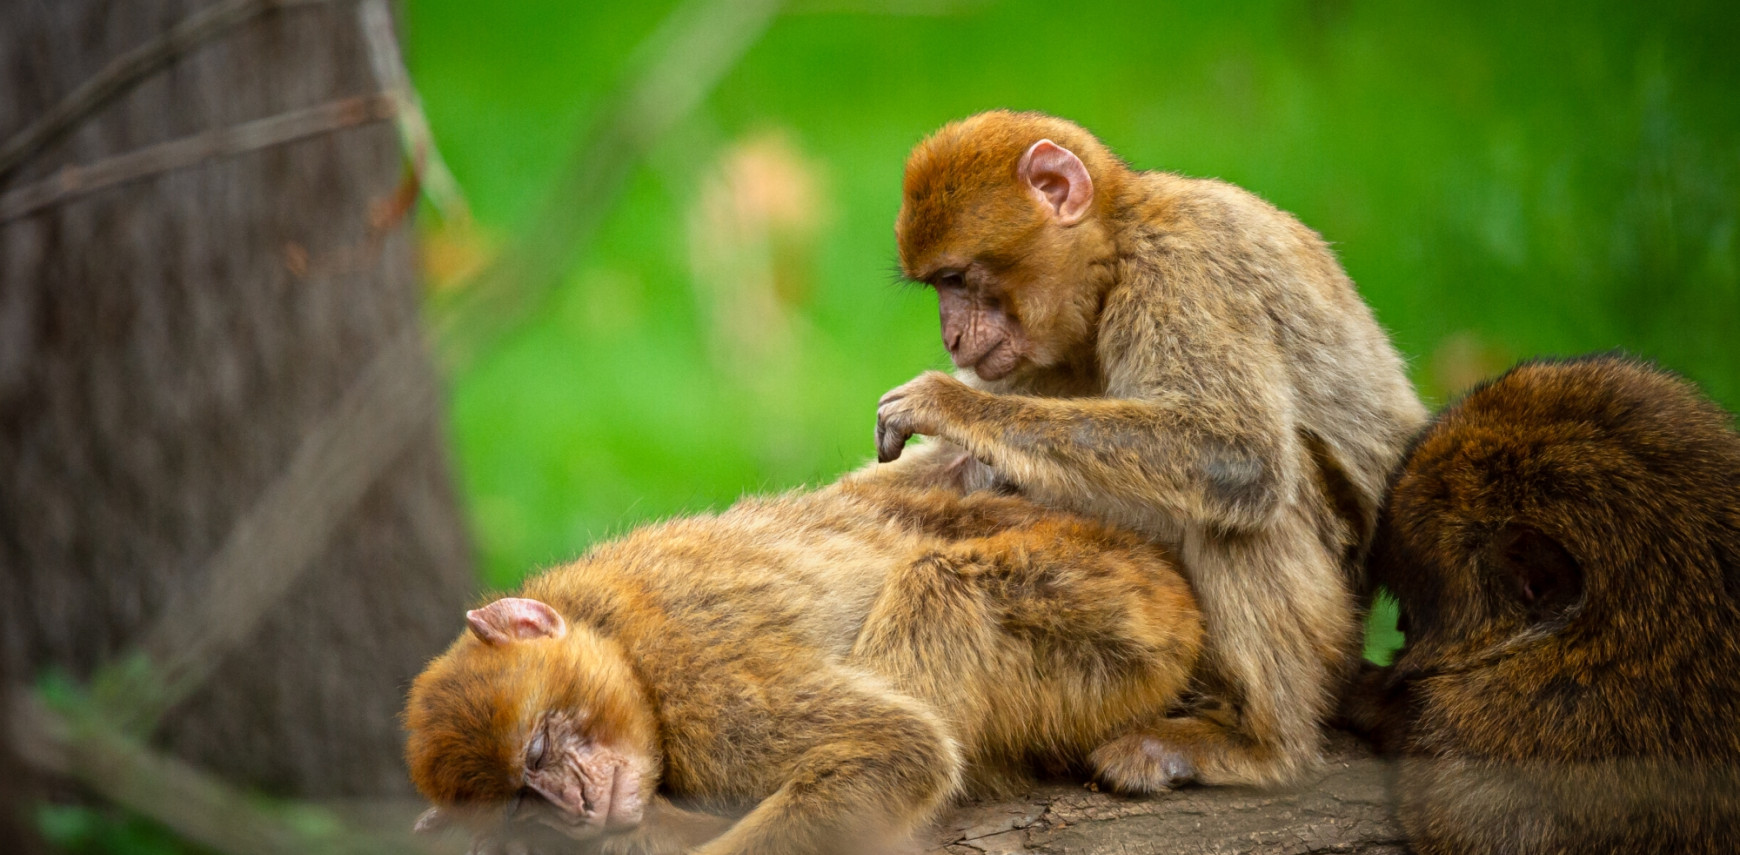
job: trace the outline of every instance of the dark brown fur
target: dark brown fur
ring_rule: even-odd
[[[409,699],[407,756],[416,786],[442,810],[483,820],[486,849],[512,831],[493,827],[531,776],[528,745],[552,712],[589,722],[585,738],[564,747],[645,764],[640,793],[658,792],[717,810],[753,809],[698,852],[712,853],[889,852],[960,790],[1006,787],[1033,764],[1090,771],[1119,790],[1148,791],[1166,772],[1130,763],[1094,765],[1088,755],[1141,721],[1162,715],[1183,693],[1203,632],[1187,587],[1165,552],[1136,537],[1014,497],[892,487],[850,479],[821,491],[745,501],[723,514],[678,520],[640,530],[528,582],[519,596],[551,606],[568,625],[563,636],[495,645],[468,633],[418,678]],[[603,836],[608,852],[662,852],[699,843],[721,828],[657,799],[640,827]],[[540,804],[532,814],[572,830],[575,818]]]
[[[1205,614],[1209,645],[1199,687],[1223,699],[1222,715],[1173,718],[1144,727],[1122,746],[1141,755],[1166,752],[1195,768],[1204,782],[1271,782],[1295,777],[1318,756],[1319,724],[1357,654],[1359,604],[1354,591],[1385,481],[1425,414],[1392,347],[1322,239],[1295,219],[1244,190],[1223,183],[1130,169],[1087,131],[1065,120],[1034,113],[989,112],[946,126],[916,148],[908,161],[897,234],[903,271],[937,289],[944,341],[960,370],[956,377],[930,372],[885,395],[878,412],[878,454],[886,463],[872,476],[899,482],[1011,487],[1040,502],[1125,526],[1178,548]],[[903,453],[913,433],[935,441]]]
[[[1372,578],[1397,595],[1408,637],[1392,668],[1369,674],[1355,708],[1357,723],[1377,730],[1400,756],[1400,818],[1420,853],[1740,852],[1740,489],[1740,439],[1729,416],[1678,377],[1625,357],[1526,363],[1471,393],[1437,418],[1411,451],[1384,512],[1371,556]]]

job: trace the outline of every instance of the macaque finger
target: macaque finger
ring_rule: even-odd
[[[509,822],[503,822],[492,828],[475,832],[468,849],[468,855],[531,855],[532,849],[522,833],[524,829]]]
[[[900,457],[906,443],[914,433],[903,425],[904,420],[897,416],[893,417],[879,416],[876,431],[876,439],[878,462],[883,463],[892,462]]]
[[[915,434],[934,435],[935,427],[927,423],[920,415],[929,412],[933,386],[936,380],[933,372],[928,372],[888,392],[879,400],[876,440],[879,463],[887,463],[899,458],[906,443]]]
[[[450,818],[445,812],[438,808],[430,808],[420,815],[413,827],[413,833],[420,834],[430,834],[439,832],[450,826]]]
[[[878,401],[878,411],[881,412],[908,396],[909,384],[898,387],[884,394]]]

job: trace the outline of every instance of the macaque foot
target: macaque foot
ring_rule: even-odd
[[[1102,745],[1091,754],[1089,758],[1098,778],[1119,792],[1137,794],[1162,792],[1193,781],[1197,774],[1195,764],[1187,753],[1149,732],[1134,731]]]

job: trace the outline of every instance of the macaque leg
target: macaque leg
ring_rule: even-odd
[[[812,745],[794,761],[783,784],[720,837],[693,851],[700,855],[881,855],[910,845],[913,832],[932,819],[958,788],[961,762],[956,744],[936,718],[912,699],[894,692],[852,688],[841,691],[835,683],[822,689],[830,695],[798,720],[768,723],[783,737]]]
[[[1203,783],[1269,784],[1289,779],[1318,760],[1321,741],[1320,725],[1332,712],[1335,692],[1344,684],[1358,655],[1355,605],[1340,578],[1340,559],[1317,534],[1322,528],[1311,520],[1312,506],[1296,502],[1270,527],[1242,536],[1187,534],[1182,554],[1196,584],[1210,638],[1204,664],[1226,695],[1214,699],[1225,706],[1150,721],[1096,751],[1093,761],[1103,769],[1123,769],[1128,773],[1183,757]]]
[[[1052,517],[1040,522],[922,554],[890,575],[855,644],[853,656],[932,704],[950,718],[975,769],[996,768],[1050,752],[1074,761],[1133,720],[1159,715],[1177,700],[1198,655],[1202,629],[1188,589],[1163,550],[1079,520]]]
[[[1400,751],[1406,734],[1406,723],[1412,702],[1411,689],[1407,681],[1399,679],[1394,666],[1379,666],[1369,662],[1360,662],[1340,700],[1335,717],[1335,725],[1370,740],[1381,755]]]

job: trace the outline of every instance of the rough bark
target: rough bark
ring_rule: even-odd
[[[203,569],[237,520],[286,467],[305,432],[336,403],[376,352],[418,319],[411,256],[405,228],[383,224],[379,213],[400,189],[399,146],[389,123],[375,122],[222,158],[69,199],[0,225],[0,580],[0,657],[20,679],[58,668],[83,678],[128,648],[174,598],[197,596],[208,582]],[[396,714],[408,679],[453,633],[454,619],[474,586],[438,423],[428,421],[354,509],[305,574],[246,644],[223,659],[211,681],[165,716],[157,740],[192,762],[267,791],[306,796],[407,793]],[[340,2],[269,12],[180,57],[42,152],[0,189],[23,187],[58,169],[375,91],[353,4]],[[118,54],[139,45],[206,4],[199,0],[58,1],[9,3],[0,14],[0,139],[10,136]]]
[[[1408,851],[1391,804],[1392,767],[1350,736],[1336,732],[1324,767],[1299,787],[1269,790],[1233,787],[1194,787],[1148,797],[1116,796],[1066,782],[1045,783],[1024,794],[1005,799],[964,805],[947,812],[917,848],[927,855],[1311,855],[1315,853],[1351,853],[1355,855],[1405,855]],[[372,805],[352,811],[359,823],[378,828],[407,827],[426,805],[415,800]],[[465,852],[466,834],[455,831],[425,841],[437,853],[456,855]]]
[[[1312,780],[1292,789],[1190,788],[1147,798],[1125,798],[1094,792],[1080,786],[1046,785],[1018,800],[965,806],[945,818],[932,841],[931,855],[1016,855],[1022,853],[1054,855],[1161,855],[1300,855],[1304,853],[1365,853],[1369,855],[1403,855],[1407,850],[1391,810],[1389,768],[1349,737],[1337,736],[1328,764]]]

